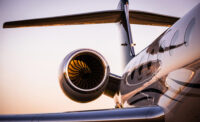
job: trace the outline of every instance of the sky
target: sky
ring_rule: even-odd
[[[45,113],[60,112],[84,110],[105,109],[114,108],[114,100],[104,95],[92,102],[83,104],[74,102],[65,96],[59,85],[58,76],[58,72],[60,64],[66,55],[73,50],[81,48],[91,48],[101,53],[106,59],[113,74],[122,75],[123,71],[122,60],[122,54],[120,48],[120,43],[121,39],[120,35],[120,31],[117,23],[107,24],[79,25],[64,26],[42,27],[17,28],[11,29],[3,29],[2,26],[4,22],[9,21],[56,16],[66,15],[89,12],[116,9],[118,4],[119,0],[61,0],[0,0],[0,26],[1,24],[0,33],[0,114],[13,114],[36,113]],[[149,0],[130,0],[130,10],[139,10],[181,17],[196,5],[200,0]],[[147,46],[163,32],[168,28],[166,27],[157,27],[141,25],[131,25],[133,39],[136,43],[135,51],[137,53]]]

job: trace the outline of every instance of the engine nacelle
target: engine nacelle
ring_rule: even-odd
[[[80,49],[72,52],[65,57],[62,63],[60,71],[60,75],[59,78],[61,87],[64,93],[70,98],[75,101],[80,102],[88,102],[93,100],[99,97],[103,92],[108,82],[108,77],[110,72],[109,67],[106,61],[102,55],[95,51],[90,49]]]

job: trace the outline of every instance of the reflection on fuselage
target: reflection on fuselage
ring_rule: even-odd
[[[133,70],[131,74],[127,77],[127,84],[131,86],[140,84],[146,81],[149,81],[153,76],[156,72],[160,66],[160,62],[159,60],[155,60],[153,61],[149,61],[145,63],[140,65]]]
[[[120,88],[122,104],[130,106],[141,107],[141,106],[158,105],[162,107],[166,113],[167,121],[195,121],[200,120],[200,110],[199,112],[200,106],[198,103],[200,100],[200,55],[199,51],[200,47],[200,15],[199,17],[200,9],[200,3],[198,6],[180,20],[174,25],[163,33],[151,44],[134,58],[130,61],[125,70]],[[182,116],[190,114],[190,117],[184,117]],[[191,113],[188,111],[192,111]]]

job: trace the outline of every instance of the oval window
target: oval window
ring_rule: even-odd
[[[172,54],[174,49],[177,48],[178,43],[177,45],[176,41],[178,40],[179,31],[177,30],[174,34],[171,40],[171,41],[169,49],[170,51],[169,50],[171,56],[171,54]]]
[[[184,37],[184,42],[187,47],[189,44],[190,37],[192,29],[194,28],[195,22],[195,18],[193,18],[189,23],[186,29]]]
[[[170,33],[172,32],[171,29],[168,29],[166,32],[166,33],[164,37],[160,42],[159,48],[158,59],[162,59],[161,58],[164,52],[165,53],[167,50],[168,52],[168,48],[170,44],[170,40],[169,42],[168,39],[171,34]],[[170,34],[170,35],[169,36],[169,34]]]
[[[171,41],[170,45],[173,46],[177,45],[176,44],[176,40],[178,39],[179,31],[177,30],[174,34],[171,40]]]

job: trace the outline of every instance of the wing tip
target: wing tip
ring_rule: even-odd
[[[3,25],[4,30],[6,28],[16,28],[17,26],[15,24],[14,26],[12,22],[5,22]]]
[[[3,28],[8,28],[8,24],[7,23],[9,22],[5,22],[4,24],[3,22]]]

